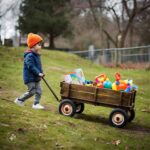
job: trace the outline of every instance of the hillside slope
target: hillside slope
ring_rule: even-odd
[[[83,150],[120,149],[133,149],[131,150],[143,149],[148,150],[150,146],[150,97],[150,72],[143,70],[122,70],[117,68],[111,69],[96,65],[75,55],[57,51],[52,51],[42,50],[42,60],[44,71],[46,75],[46,79],[51,85],[58,96],[60,91],[60,83],[63,79],[63,75],[68,72],[72,71],[76,68],[82,68],[84,72],[86,79],[94,80],[94,77],[102,73],[106,73],[110,80],[114,81],[114,76],[115,72],[120,72],[123,79],[129,78],[134,80],[134,83],[140,87],[136,99],[136,118],[123,129],[119,129],[109,126],[108,121],[109,114],[112,110],[108,108],[89,105],[85,105],[85,110],[83,113],[72,118],[63,116],[58,113],[58,108],[59,104],[55,99],[43,82],[42,81],[43,93],[41,102],[46,108],[46,110],[33,110],[31,107],[33,102],[33,98],[27,101],[25,107],[16,106],[13,102],[16,97],[21,95],[26,90],[26,86],[23,83],[22,77],[23,55],[24,48],[14,49],[16,48],[0,48],[0,149],[5,149],[18,150],[22,149],[48,150],[52,149]]]

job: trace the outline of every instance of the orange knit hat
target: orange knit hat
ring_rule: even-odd
[[[42,37],[41,37],[38,35],[33,33],[29,33],[27,39],[27,44],[29,48],[31,48],[37,44],[38,43],[42,41],[43,40]]]

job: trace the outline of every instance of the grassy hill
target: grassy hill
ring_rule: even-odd
[[[150,85],[150,72],[143,70],[123,70],[116,68],[111,69],[96,65],[88,61],[74,55],[57,51],[50,51],[42,50],[42,61],[47,80],[53,88],[57,95],[59,96],[60,89],[59,84],[63,79],[63,75],[68,72],[72,71],[76,68],[82,68],[84,72],[86,79],[94,80],[94,77],[102,73],[106,73],[111,81],[115,81],[114,76],[115,72],[120,72],[123,79],[129,78],[134,80],[134,83],[138,85],[139,89],[136,99],[136,118],[123,129],[114,128],[108,125],[108,120],[109,114],[112,109],[98,106],[89,105],[85,105],[85,110],[83,113],[72,118],[63,116],[58,113],[58,108],[59,104],[42,81],[43,93],[41,102],[46,108],[46,110],[33,110],[31,107],[33,102],[33,98],[25,102],[25,107],[19,107],[13,103],[14,99],[22,94],[26,91],[26,87],[23,83],[22,77],[23,55],[24,48],[0,48],[0,149],[23,150],[31,149],[36,150],[64,149],[67,150],[99,150],[108,149],[139,150],[143,149],[148,150],[150,147],[150,91],[149,93]]]

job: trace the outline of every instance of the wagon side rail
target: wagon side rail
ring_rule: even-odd
[[[119,108],[128,109],[133,109],[135,100],[135,92],[131,92],[127,93],[123,92],[115,91],[108,89],[100,89],[100,88],[84,86],[80,85],[72,84],[68,84],[64,82],[61,82],[61,95],[62,99],[68,98],[78,102],[89,103],[95,105],[99,105],[107,107],[111,107],[115,108],[115,107]]]

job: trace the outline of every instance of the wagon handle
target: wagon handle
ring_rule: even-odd
[[[60,101],[59,99],[51,87],[45,79],[46,78],[42,77],[43,80],[51,92],[54,96],[59,103]]]

